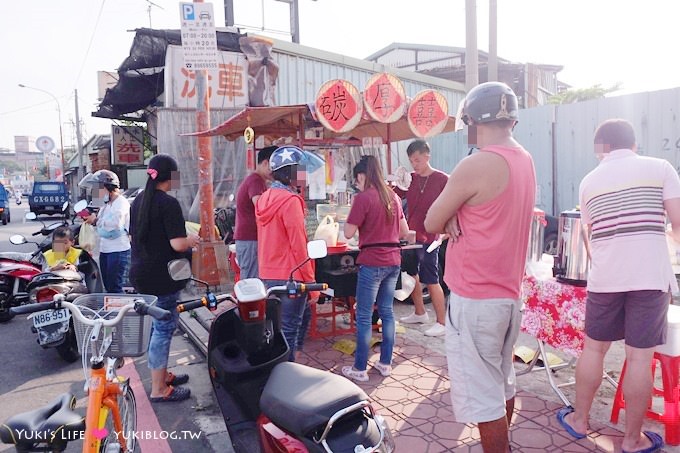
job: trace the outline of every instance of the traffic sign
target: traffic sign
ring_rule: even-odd
[[[364,105],[368,114],[375,120],[384,123],[393,123],[403,116],[406,109],[406,98],[403,84],[398,78],[390,74],[384,73],[378,73],[371,77],[366,84],[363,94]]]
[[[417,137],[426,138],[439,134],[444,128],[448,121],[448,104],[444,96],[437,91],[428,89],[417,93],[408,108],[407,116],[410,129]]]
[[[335,79],[327,82],[322,85],[317,94],[315,105],[318,119],[324,127],[334,132],[339,133],[347,132],[355,128],[361,119],[363,111],[362,100],[358,89],[348,81],[339,79]]]
[[[218,54],[216,32],[214,18],[213,5],[210,3],[180,3],[181,33],[182,48],[184,52],[184,68],[190,70],[218,69]]]
[[[35,145],[38,150],[42,152],[48,152],[52,151],[55,147],[55,143],[54,143],[53,139],[47,136],[41,136],[36,139]]]

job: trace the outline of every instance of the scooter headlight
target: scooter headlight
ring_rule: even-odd
[[[381,453],[392,453],[396,450],[394,438],[388,425],[384,417],[377,413],[374,415],[374,419],[378,425],[383,434],[383,440],[382,445],[380,445],[377,451]]]

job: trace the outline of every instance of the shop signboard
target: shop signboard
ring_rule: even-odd
[[[417,136],[423,138],[431,137],[442,132],[448,121],[448,105],[444,96],[440,93],[434,90],[424,90],[415,95],[408,108],[407,116],[410,129]]]
[[[320,123],[328,129],[336,133],[342,133],[347,132],[355,128],[359,123],[363,112],[363,108],[361,96],[357,88],[349,82],[341,79],[336,79],[324,83],[318,91],[315,103],[317,117]]]
[[[192,70],[218,69],[218,54],[216,32],[214,17],[213,6],[211,3],[202,3],[180,3],[181,25],[181,37],[182,47],[184,54],[184,67],[188,70]]]
[[[142,127],[136,126],[118,126],[114,125],[112,128],[112,137],[113,165],[142,165],[144,160],[144,131]]]
[[[398,78],[390,74],[384,73],[378,73],[371,77],[366,84],[363,94],[363,99],[365,108],[370,117],[379,122],[384,123],[393,123],[403,116],[406,109],[406,98],[403,84]]]
[[[208,96],[210,109],[224,109],[245,107],[248,103],[248,88],[247,61],[244,54],[226,51],[218,51],[218,68],[207,70],[207,77]],[[166,50],[165,71],[165,87],[164,94],[166,107],[187,108],[195,108],[197,103],[196,72],[185,69],[181,46],[171,46]]]

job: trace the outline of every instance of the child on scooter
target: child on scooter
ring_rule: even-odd
[[[44,271],[70,270],[77,271],[77,267],[81,260],[82,250],[78,248],[74,247],[74,239],[72,231],[66,225],[58,228],[53,232],[52,239],[52,249],[43,253],[45,262],[43,266]]]

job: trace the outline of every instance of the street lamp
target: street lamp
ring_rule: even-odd
[[[65,181],[65,165],[64,154],[63,137],[62,126],[61,111],[59,102],[57,98],[51,93],[47,91],[42,89],[29,86],[22,84],[18,84],[19,87],[31,89],[42,92],[50,96],[56,102],[57,106],[59,123],[60,145],[60,152],[62,171],[62,180]]]

